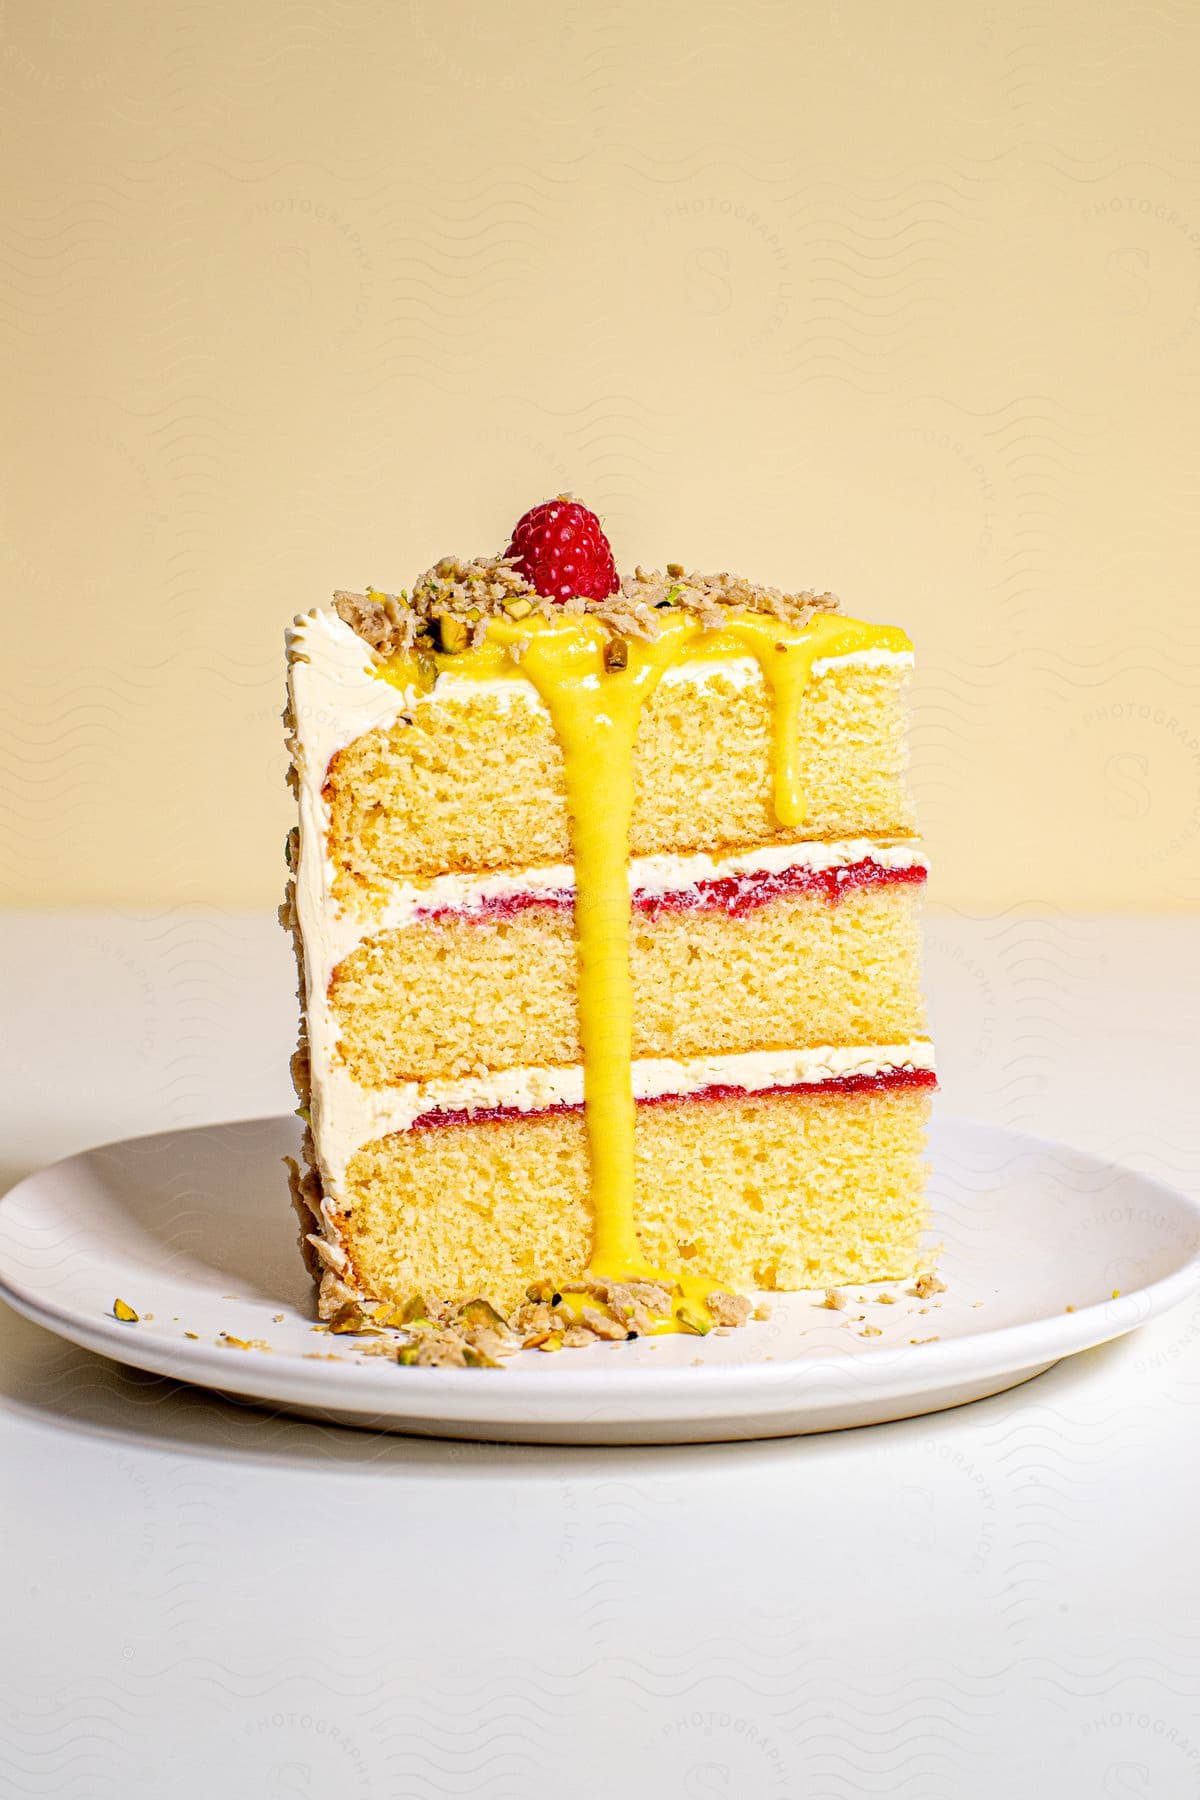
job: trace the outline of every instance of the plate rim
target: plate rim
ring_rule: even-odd
[[[465,1425],[540,1422],[550,1426],[583,1418],[612,1425],[672,1419],[685,1423],[742,1405],[765,1417],[793,1408],[844,1405],[857,1388],[881,1398],[925,1394],[976,1378],[987,1370],[1008,1373],[1049,1364],[1125,1335],[1174,1307],[1200,1285],[1200,1200],[1157,1177],[1065,1142],[962,1115],[939,1115],[933,1130],[989,1135],[1007,1143],[1015,1154],[1066,1153],[1100,1173],[1129,1177],[1192,1226],[1187,1252],[1175,1268],[1117,1298],[917,1346],[894,1346],[745,1362],[675,1366],[559,1369],[550,1381],[532,1368],[507,1367],[496,1383],[477,1370],[407,1369],[400,1385],[391,1364],[304,1362],[293,1352],[237,1356],[222,1346],[145,1334],[100,1312],[93,1320],[26,1287],[6,1265],[6,1233],[0,1232],[0,1297],[22,1316],[79,1347],[157,1375],[258,1400],[379,1418]],[[237,1127],[270,1129],[289,1124],[292,1115],[279,1113],[172,1128],[89,1146],[31,1172],[0,1196],[0,1228],[6,1206],[44,1179],[100,1153],[182,1136],[203,1136]]]

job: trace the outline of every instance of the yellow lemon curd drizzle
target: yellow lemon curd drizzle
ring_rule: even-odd
[[[632,1073],[633,1009],[630,957],[629,839],[634,797],[634,750],[642,710],[666,669],[677,662],[705,662],[749,655],[757,659],[773,699],[774,807],[781,826],[797,827],[806,815],[798,774],[799,712],[816,660],[871,649],[909,650],[910,642],[901,630],[822,613],[800,628],[761,614],[735,614],[721,630],[705,630],[690,613],[662,611],[657,640],[627,639],[627,666],[606,668],[607,629],[588,614],[520,621],[489,619],[486,642],[472,650],[436,656],[439,671],[485,679],[520,674],[533,685],[547,708],[562,750],[574,862],[579,1021],[584,1073],[585,1120],[589,1143],[593,1228],[590,1273],[599,1280],[658,1280],[681,1290],[684,1310],[704,1329],[711,1318],[704,1301],[721,1283],[712,1275],[656,1271],[643,1256],[637,1230]],[[397,655],[379,670],[385,678],[405,687],[413,681],[413,659]],[[515,663],[508,648],[523,640],[527,647]],[[679,1329],[673,1316],[660,1329]]]

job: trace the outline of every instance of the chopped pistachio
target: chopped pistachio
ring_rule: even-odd
[[[124,1299],[116,1298],[113,1303],[112,1310],[114,1318],[121,1322],[130,1323],[139,1321],[140,1316]]]
[[[458,1312],[458,1318],[464,1325],[494,1329],[503,1331],[507,1329],[506,1322],[484,1298],[475,1298],[463,1305]]]
[[[418,647],[415,656],[417,671],[417,688],[424,693],[431,692],[437,681],[439,672],[435,657],[427,650]]]
[[[472,1345],[465,1345],[463,1349],[463,1355],[466,1366],[470,1368],[495,1368],[500,1366],[497,1361]]]
[[[676,1307],[674,1316],[677,1322],[685,1331],[698,1335],[707,1335],[712,1328],[711,1321],[706,1319],[694,1309],[685,1304]]]
[[[400,1347],[397,1353],[397,1361],[400,1366],[414,1366],[417,1360],[418,1348],[415,1344],[407,1344]]]
[[[605,645],[604,656],[605,668],[611,672],[627,669],[629,656],[627,639],[614,632],[608,639]]]
[[[418,1322],[428,1323],[428,1308],[424,1296],[420,1294],[414,1294],[401,1310],[400,1323],[407,1324]]]
[[[328,1329],[335,1334],[344,1335],[363,1335],[378,1332],[380,1328],[362,1309],[355,1301],[348,1301],[336,1312],[329,1322]]]
[[[680,580],[685,574],[685,566],[677,562],[668,562],[666,566],[666,572],[668,576],[674,580]]]
[[[469,641],[469,626],[464,618],[451,614],[440,614],[438,620],[440,644],[443,653],[457,653],[466,649]]]
[[[397,1327],[405,1323],[402,1310],[397,1304],[385,1304],[376,1307],[370,1318],[376,1326],[389,1327]]]
[[[532,602],[522,594],[506,599],[502,602],[503,609],[510,619],[518,621],[529,615],[533,611]]]

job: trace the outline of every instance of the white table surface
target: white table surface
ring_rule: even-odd
[[[1011,1796],[1190,1796],[1200,1794],[1200,1302],[1115,1345],[1061,1365],[1027,1387],[956,1412],[847,1434],[765,1444],[628,1451],[522,1449],[399,1440],[275,1417],[122,1368],[62,1343],[0,1308],[0,1800],[255,1800],[326,1795],[342,1800],[523,1799],[544,1789],[585,1800],[694,1796],[1011,1800]],[[163,1127],[288,1109],[293,975],[287,945],[269,918],[181,911],[0,917],[0,1181],[95,1142]],[[1107,921],[1012,913],[988,920],[931,917],[930,976],[947,1108],[1059,1137],[1200,1190],[1200,924],[1186,919]]]

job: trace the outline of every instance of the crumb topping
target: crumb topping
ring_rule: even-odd
[[[937,1275],[930,1271],[920,1275],[908,1292],[913,1295],[923,1300],[930,1298],[934,1295],[946,1291],[946,1285]]]
[[[622,581],[619,591],[600,600],[576,596],[559,604],[538,593],[508,557],[492,556],[465,561],[447,556],[418,577],[411,591],[392,594],[372,589],[363,594],[339,591],[333,596],[336,613],[382,658],[425,650],[460,651],[483,642],[489,618],[502,617],[514,622],[537,616],[549,620],[557,614],[593,616],[610,630],[617,655],[626,638],[656,639],[660,633],[659,611],[674,609],[691,613],[705,629],[720,629],[730,611],[764,613],[799,628],[818,612],[837,611],[839,603],[835,595],[804,590],[789,593],[725,572],[706,574],[670,562],[665,571],[647,571],[640,567]]]
[[[416,1294],[403,1306],[344,1297],[328,1317],[328,1331],[366,1341],[355,1346],[360,1352],[389,1357],[404,1367],[493,1368],[523,1348],[547,1353],[650,1336],[672,1310],[685,1329],[704,1336],[711,1326],[677,1302],[677,1290],[660,1281],[584,1281],[566,1284],[560,1292],[545,1281],[529,1286],[525,1300],[505,1318],[481,1297],[459,1306]],[[718,1331],[745,1325],[753,1315],[752,1303],[743,1296],[717,1289],[705,1301]]]
[[[716,1293],[709,1297],[709,1308],[719,1327],[727,1328],[745,1325],[753,1314],[753,1305],[749,1298],[740,1294],[724,1293]]]

